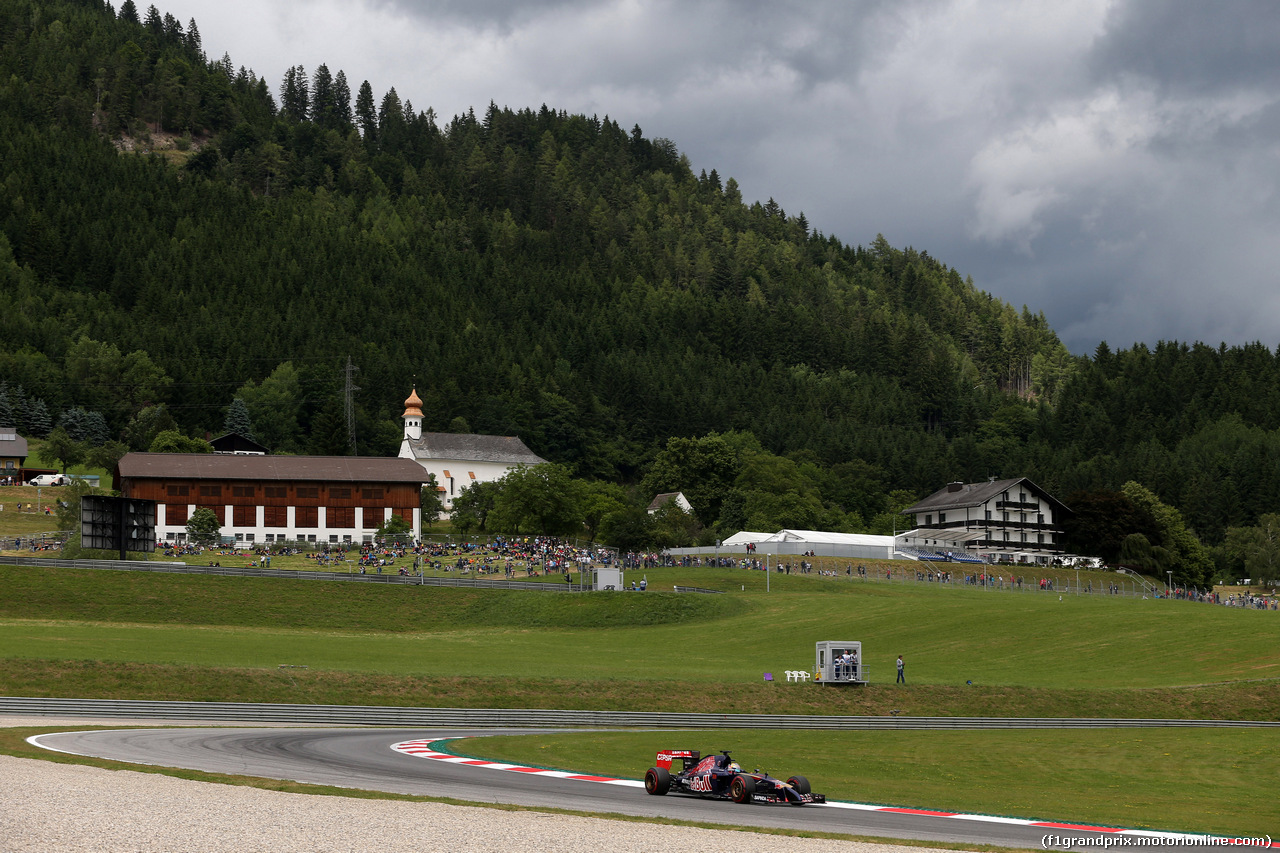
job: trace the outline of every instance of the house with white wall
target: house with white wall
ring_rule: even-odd
[[[1063,555],[1062,524],[1071,510],[1026,477],[969,484],[953,482],[902,512],[914,521],[915,528],[901,540],[903,547],[936,554],[954,552],[986,559],[1030,563],[1047,563]]]

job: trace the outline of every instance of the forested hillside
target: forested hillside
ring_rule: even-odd
[[[0,1],[0,414],[36,436],[61,423],[79,439],[146,448],[166,426],[197,436],[220,431],[234,398],[243,399],[257,437],[277,452],[350,453],[343,385],[353,376],[358,453],[392,454],[399,440],[401,403],[414,384],[425,402],[425,428],[515,435],[581,480],[662,487],[674,475],[668,439],[729,434],[716,513],[699,515],[707,530],[756,525],[866,529],[903,501],[952,480],[1028,475],[1063,498],[1137,481],[1175,507],[1210,546],[1280,506],[1276,421],[1280,363],[1269,349],[1164,345],[1072,358],[1040,315],[1003,304],[924,251],[847,243],[773,204],[743,199],[733,179],[691,168],[676,145],[609,117],[570,115],[552,108],[497,108],[444,119],[324,66],[268,83],[227,56],[206,57],[196,23],[126,3]]]

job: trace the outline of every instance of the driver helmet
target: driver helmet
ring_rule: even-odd
[[[740,765],[736,762],[730,762],[727,767],[728,770],[732,772],[737,773],[741,771]]]

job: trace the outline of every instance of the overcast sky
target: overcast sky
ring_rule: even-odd
[[[645,0],[164,0],[155,4],[184,23],[195,17],[208,55],[254,69],[276,92],[289,65],[344,70],[353,88],[367,78],[378,100],[391,85],[419,111],[432,107],[442,121],[470,107],[552,108],[603,116],[675,142],[695,168],[737,179],[747,201],[774,199],[791,215],[804,212],[812,226],[849,244],[868,244],[881,232],[893,246],[922,249],[1013,305],[1043,312],[1072,351],[1090,354],[1103,339],[1114,348],[1161,340],[1280,344],[1280,200],[1276,195],[1280,149],[1280,7],[1270,0],[1071,0],[1062,3],[991,0]]]

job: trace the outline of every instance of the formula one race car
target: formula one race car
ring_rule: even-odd
[[[646,773],[644,783],[646,792],[651,795],[664,795],[671,792],[731,800],[741,805],[757,802],[799,805],[826,802],[825,795],[812,793],[807,779],[802,776],[793,776],[783,781],[759,770],[744,773],[726,750],[703,758],[698,750],[665,750],[657,753],[655,763]],[[671,773],[672,762],[679,759],[682,767],[678,772]]]

